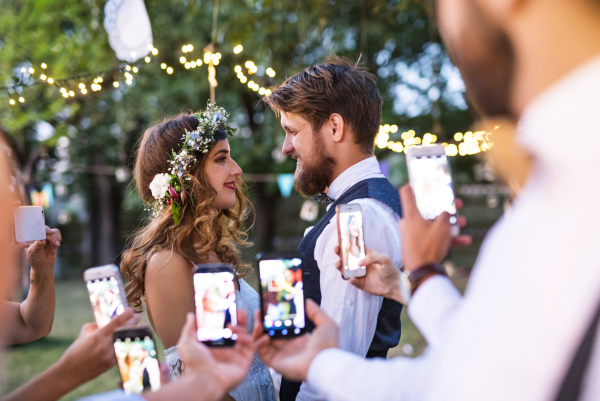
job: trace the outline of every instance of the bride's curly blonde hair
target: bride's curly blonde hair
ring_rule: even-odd
[[[240,177],[236,177],[236,203],[229,209],[217,210],[212,207],[213,201],[217,193],[209,184],[205,170],[209,153],[197,155],[197,162],[184,177],[190,179],[190,199],[182,206],[179,224],[175,225],[170,208],[163,210],[159,216],[150,219],[149,224],[137,230],[132,236],[132,246],[124,252],[121,264],[121,272],[128,282],[125,286],[126,295],[130,306],[139,311],[142,309],[142,298],[145,294],[145,274],[149,260],[157,252],[167,250],[175,252],[194,263],[208,263],[209,253],[214,252],[220,261],[231,264],[235,267],[237,277],[243,277],[252,271],[251,265],[241,263],[240,252],[236,245],[249,246],[246,233],[242,228],[242,222],[246,219],[250,205],[242,190],[243,183]],[[154,201],[149,185],[157,174],[169,172],[170,167],[168,156],[172,149],[176,152],[180,151],[185,130],[189,132],[196,130],[199,123],[198,119],[190,114],[181,114],[175,117],[166,119],[145,131],[140,143],[134,170],[136,186],[142,200],[148,204]]]

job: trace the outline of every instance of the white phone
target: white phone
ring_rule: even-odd
[[[366,275],[366,267],[357,265],[359,261],[365,258],[365,248],[363,226],[362,211],[359,204],[339,204],[336,208],[338,235],[341,261],[343,266],[342,270],[343,278],[348,280],[352,277],[362,277]]]
[[[94,314],[98,327],[102,327],[109,323],[113,317],[123,313],[127,302],[123,285],[119,269],[116,265],[107,265],[103,266],[86,269],[84,275],[84,281],[86,282]]]
[[[46,240],[46,229],[43,206],[18,206],[14,212],[14,237],[16,243],[28,242],[42,240]]]
[[[434,219],[443,212],[450,213],[451,234],[456,237],[460,232],[455,202],[455,198],[449,162],[443,146],[439,145],[410,146],[407,155],[407,163],[409,178],[419,211],[425,219]]]

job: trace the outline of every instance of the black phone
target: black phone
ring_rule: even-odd
[[[139,394],[147,390],[155,391],[161,388],[161,379],[160,366],[152,333],[150,329],[146,327],[120,330],[114,333],[114,346],[124,390],[126,394],[135,393]]]
[[[233,346],[237,337],[227,325],[237,326],[237,316],[234,266],[226,263],[218,263],[214,264],[203,264],[197,265],[193,279],[195,295],[195,305],[197,328],[197,340],[209,346]]]
[[[279,252],[275,253],[262,253],[257,255],[259,276],[260,280],[261,316],[264,330],[271,338],[292,338],[304,334],[306,329],[305,307],[302,272],[302,257],[296,252]]]

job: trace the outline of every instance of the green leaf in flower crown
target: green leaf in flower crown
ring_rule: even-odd
[[[180,208],[179,204],[175,201],[173,200],[171,203],[171,208],[175,225],[176,225],[179,223],[180,219]]]

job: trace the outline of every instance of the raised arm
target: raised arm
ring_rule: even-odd
[[[27,299],[21,303],[8,302],[6,306],[8,327],[5,341],[9,344],[20,344],[33,341],[49,334],[52,328],[54,316],[55,302],[54,273],[54,266],[56,259],[56,255],[62,239],[60,231],[46,227],[46,240],[34,242],[27,250],[27,259],[31,267],[31,283]]]

